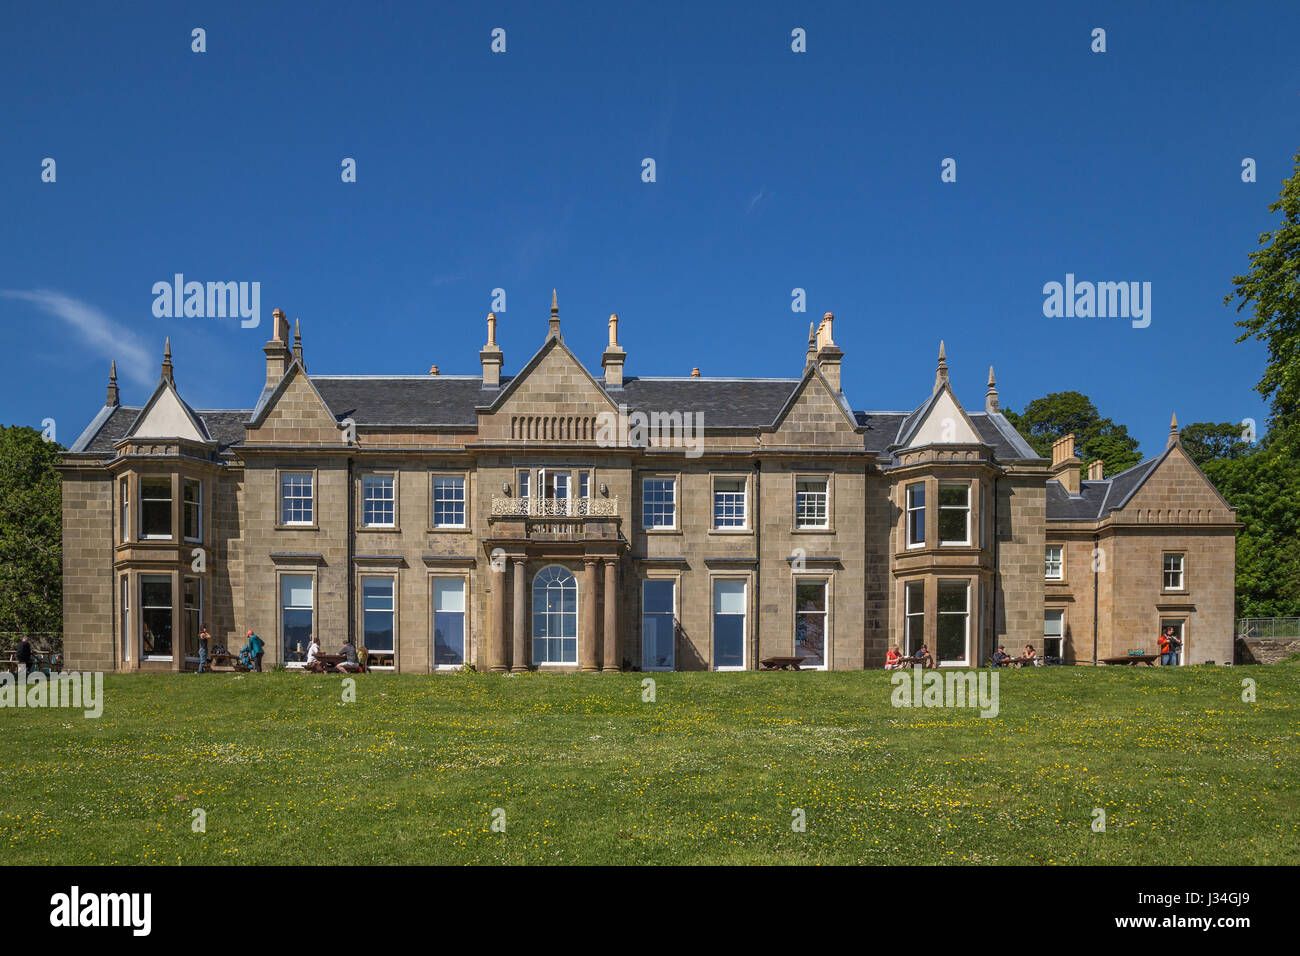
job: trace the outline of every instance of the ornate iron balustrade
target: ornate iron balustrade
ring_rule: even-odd
[[[564,518],[604,517],[618,517],[618,497],[608,498],[579,497],[575,498],[510,498],[493,496],[491,503],[491,516],[496,517]]]

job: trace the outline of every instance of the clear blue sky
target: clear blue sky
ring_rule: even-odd
[[[968,407],[981,407],[988,364],[995,363],[1004,407],[1058,390],[1080,389],[1137,436],[1148,455],[1163,447],[1171,409],[1185,422],[1266,417],[1254,388],[1266,354],[1260,343],[1234,344],[1236,314],[1221,301],[1271,217],[1267,212],[1300,142],[1300,5],[1291,3],[579,4],[562,13],[540,4],[253,4],[10,4],[0,42],[4,149],[0,150],[0,321],[4,334],[0,422],[36,424],[50,416],[68,445],[102,404],[109,357],[117,356],[125,403],[142,403],[156,381],[163,337],[170,334],[181,392],[195,407],[252,407],[261,384],[272,307],[302,319],[308,369],[328,373],[475,373],[494,287],[508,291],[499,337],[512,373],[543,343],[551,288],[558,288],[566,342],[597,372],[608,313],[619,312],[628,375],[794,376],[801,372],[809,320],[834,310],[848,396],[857,409],[913,408],[930,392],[938,340],[945,339],[955,390]],[[152,285],[179,272],[196,281],[261,281],[262,326],[245,331],[234,320],[154,318]],[[1042,286],[1070,272],[1084,280],[1152,282],[1152,325],[1136,330],[1124,319],[1044,318]],[[1241,183],[1242,157],[1258,161],[1258,183]],[[358,182],[340,182],[342,158],[357,159]],[[807,289],[807,314],[790,311],[792,288]],[[1107,53],[1090,52],[1092,28],[1107,29]],[[191,53],[191,28],[207,30],[207,53]],[[507,30],[506,54],[489,51],[492,28]],[[939,181],[944,157],[957,159],[957,183]],[[790,52],[793,28],[806,29],[808,53]],[[641,182],[642,158],[657,160],[657,183]],[[57,182],[41,183],[43,158],[57,160]]]

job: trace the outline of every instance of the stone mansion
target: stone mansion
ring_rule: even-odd
[[[805,668],[879,668],[890,644],[909,652],[925,641],[941,666],[980,666],[999,644],[1086,664],[1135,649],[1152,652],[1161,626],[1174,625],[1185,641],[1182,663],[1232,660],[1236,515],[1181,448],[1175,426],[1162,453],[1118,475],[1082,465],[1067,435],[1042,459],[1002,414],[991,368],[983,409],[967,411],[954,395],[942,343],[932,387],[910,411],[858,410],[842,390],[842,352],[830,313],[810,333],[799,376],[778,379],[627,376],[614,315],[599,377],[591,374],[565,344],[555,299],[541,347],[511,376],[490,314],[479,375],[311,374],[296,330],[277,309],[265,352],[265,387],[250,407],[197,411],[183,400],[167,345],[157,387],[142,405],[121,405],[114,371],[104,405],[62,460],[66,663],[78,669],[145,671],[193,669],[198,623],[208,622],[216,643],[237,651],[250,627],[265,639],[267,664],[301,665],[310,634],[332,653],[351,636],[377,666],[422,673],[472,665],[481,671],[752,670],[768,657],[798,657]]]

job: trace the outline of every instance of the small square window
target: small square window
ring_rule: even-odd
[[[1184,589],[1184,556],[1180,554],[1164,554],[1163,559],[1163,585],[1165,591],[1180,591]]]
[[[714,479],[714,502],[713,517],[715,529],[743,529],[747,526],[746,507],[746,482],[745,478],[719,477]]]
[[[286,472],[281,474],[281,525],[311,525],[313,521],[313,474],[309,472]]]
[[[643,526],[645,530],[675,529],[675,495],[676,483],[674,478],[645,478],[643,482]]]
[[[1045,579],[1058,581],[1063,580],[1063,545],[1046,546],[1045,559]]]
[[[396,492],[395,475],[363,475],[362,482],[362,527],[395,527],[395,496]]]
[[[829,527],[829,478],[804,478],[796,480],[796,493],[795,512],[797,529],[824,529]]]
[[[464,476],[444,476],[433,477],[433,527],[438,528],[466,528],[466,481]]]

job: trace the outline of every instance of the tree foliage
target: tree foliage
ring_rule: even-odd
[[[1140,463],[1139,442],[1128,434],[1127,428],[1101,416],[1095,404],[1085,395],[1077,391],[1064,391],[1031,401],[1022,412],[1006,411],[1006,416],[1041,456],[1050,458],[1053,443],[1067,434],[1074,433],[1076,454],[1085,465],[1097,459],[1102,459],[1106,475],[1114,474]]]
[[[1227,423],[1194,423],[1180,429],[1180,436],[1184,449],[1199,466],[1203,467],[1210,461],[1222,459],[1233,459],[1241,457],[1250,451],[1252,445],[1242,437],[1243,430],[1241,424]]]
[[[40,432],[27,426],[0,426],[0,632],[59,632],[62,628],[61,478],[55,467],[63,447],[44,440]]]
[[[1269,212],[1282,212],[1282,222],[1275,230],[1259,235],[1259,249],[1249,254],[1251,268],[1246,274],[1233,277],[1234,292],[1225,296],[1225,303],[1236,301],[1239,315],[1249,309],[1249,315],[1235,324],[1245,329],[1237,341],[1253,337],[1267,344],[1269,359],[1256,390],[1271,403],[1272,425],[1288,432],[1300,416],[1300,251],[1300,152],[1296,152],[1293,174],[1283,182],[1279,198],[1269,206]]]

